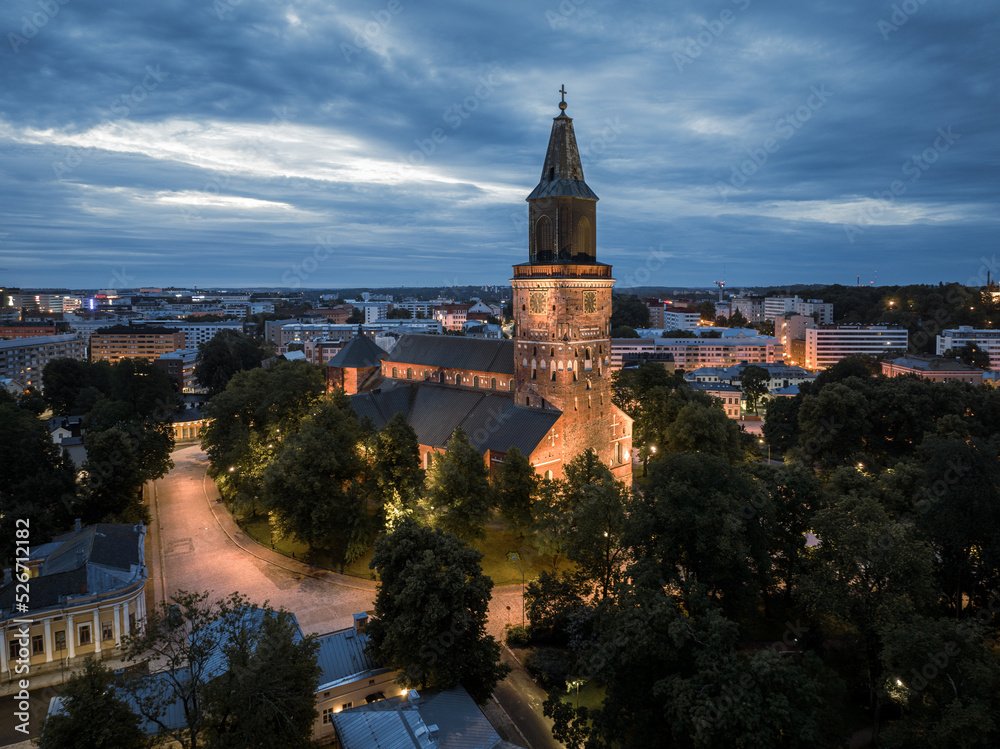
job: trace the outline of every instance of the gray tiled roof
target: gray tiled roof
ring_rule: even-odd
[[[385,361],[439,368],[479,371],[508,375],[514,375],[514,341],[450,336],[410,334],[402,336]]]
[[[417,710],[410,708],[398,707],[393,711],[379,711],[349,710],[333,715],[333,720],[339,743],[345,749],[429,749],[434,746],[429,739],[426,725]]]
[[[511,392],[467,389],[421,382],[417,383],[399,383],[378,392],[365,393],[352,397],[352,405],[359,416],[369,418],[377,429],[381,429],[396,413],[403,413],[416,432],[419,444],[443,448],[457,427],[461,427],[479,451],[493,450],[505,453],[513,444],[527,457],[536,448],[561,415],[558,410],[532,408],[516,405]]]
[[[347,368],[356,368],[379,367],[383,359],[387,358],[386,352],[380,347],[367,335],[359,334],[353,338],[328,362],[327,366]]]

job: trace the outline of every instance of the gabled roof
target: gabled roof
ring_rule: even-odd
[[[368,336],[360,333],[353,338],[335,355],[328,361],[327,366],[346,368],[357,368],[380,367],[382,360],[387,358],[388,354]]]
[[[512,340],[483,339],[452,336],[409,334],[402,336],[385,361],[441,368],[478,371],[514,376],[514,345]]]
[[[530,408],[516,405],[511,392],[467,389],[421,382],[417,383],[397,383],[380,391],[360,394],[352,397],[352,405],[359,416],[371,419],[377,429],[381,429],[397,413],[403,413],[416,432],[418,441],[422,445],[443,448],[457,427],[461,427],[479,452],[490,450],[506,452],[513,444],[527,457],[533,452],[562,414],[559,410]]]

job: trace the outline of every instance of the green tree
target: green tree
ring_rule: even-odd
[[[983,350],[975,342],[969,342],[963,346],[946,350],[942,355],[943,358],[953,358],[958,359],[967,364],[984,369],[990,369],[990,357],[988,352]]]
[[[815,462],[821,466],[830,469],[855,462],[859,458],[864,458],[866,439],[871,429],[871,410],[864,394],[843,382],[834,382],[820,389],[817,394],[805,396],[798,413],[799,437],[796,455],[811,466]]]
[[[403,686],[450,688],[461,682],[476,702],[483,703],[510,669],[500,661],[500,645],[485,631],[493,583],[480,569],[481,553],[466,546],[454,535],[418,525],[407,518],[391,533],[377,539],[371,566],[380,574],[375,603],[375,616],[366,629],[370,639],[369,652],[376,661],[401,672],[399,680]]]
[[[637,418],[641,411],[641,406],[652,390],[665,387],[668,391],[681,384],[683,380],[681,376],[667,371],[662,365],[652,362],[643,362],[637,368],[620,369],[612,374],[612,402],[633,418]]]
[[[140,490],[144,482],[141,468],[130,437],[119,429],[112,428],[102,431],[86,433],[84,443],[87,449],[87,457],[82,467],[84,475],[81,490],[81,501],[80,514],[85,523],[110,522],[135,523],[141,521],[149,523],[149,510],[141,501]]]
[[[760,399],[768,393],[768,385],[770,378],[767,370],[755,365],[749,365],[740,372],[741,389],[748,402],[748,408],[756,413]]]
[[[347,318],[346,323],[351,324],[360,324],[364,323],[364,316],[363,312],[359,309],[355,307],[352,311],[349,317]]]
[[[523,538],[533,521],[532,512],[539,479],[528,459],[515,446],[511,446],[494,477],[494,487],[499,513],[510,529]]]
[[[394,415],[382,430],[374,435],[371,463],[372,475],[378,494],[378,501],[384,515],[381,525],[391,531],[403,518],[412,516],[418,501],[424,493],[425,485],[424,472],[420,465],[419,444],[415,432],[401,412]]]
[[[811,549],[805,573],[797,580],[797,595],[813,617],[835,621],[857,642],[857,658],[861,665],[877,732],[883,703],[882,636],[885,631],[927,611],[936,599],[933,578],[933,551],[911,521],[891,518],[876,496],[874,482],[851,468],[842,468],[834,476],[828,488],[827,506],[813,515],[812,528],[822,543]]]
[[[387,319],[412,319],[412,314],[409,309],[401,308],[396,308],[389,311],[387,315]]]
[[[579,571],[557,573],[543,570],[537,578],[529,583],[525,590],[525,614],[528,620],[528,632],[533,643],[543,645],[565,646],[569,643],[571,622],[580,618],[588,608],[588,602],[593,592],[593,584]]]
[[[19,520],[27,523],[33,545],[44,543],[71,522],[76,506],[75,468],[66,454],[60,452],[49,436],[45,423],[29,412],[9,403],[0,403],[0,431],[3,435],[3,448],[0,452],[0,556],[6,562],[13,557]]]
[[[210,395],[215,395],[223,391],[235,373],[260,367],[261,361],[270,355],[270,351],[255,339],[235,330],[221,330],[207,342],[200,344],[195,371],[195,376],[202,387],[206,388]]]
[[[610,325],[612,329],[625,326],[635,329],[648,327],[650,319],[649,308],[637,297],[633,295],[616,296],[612,296],[612,311]]]
[[[702,301],[693,306],[699,312],[702,320],[714,322],[716,318],[716,308],[714,303],[710,301]]]
[[[611,337],[619,339],[637,339],[641,337],[638,334],[635,329],[629,326],[622,325],[611,329]]]
[[[342,565],[355,559],[364,551],[369,530],[363,487],[365,464],[361,455],[361,448],[368,435],[352,409],[349,397],[338,390],[316,405],[312,413],[303,419],[298,430],[284,439],[274,458],[263,472],[263,503],[278,516],[280,523],[311,548],[321,545],[328,546]]]
[[[986,629],[974,623],[919,617],[890,628],[884,635],[883,670],[886,675],[883,686],[889,700],[903,708],[901,719],[892,723],[879,738],[879,746],[903,749],[933,749],[946,746],[967,749],[995,746],[1000,739],[1000,667],[992,653]]]
[[[448,441],[446,453],[437,458],[432,464],[429,497],[437,526],[466,540],[485,537],[485,527],[495,503],[487,469],[482,454],[471,443],[463,430],[459,426]]]
[[[169,377],[164,371],[151,362],[144,359],[125,358],[110,367],[109,399],[124,404],[129,419],[148,419],[167,420],[181,402]]]
[[[112,681],[112,672],[100,662],[91,657],[86,660],[82,669],[71,674],[61,691],[62,711],[48,715],[42,726],[37,745],[40,749],[144,749],[151,746],[151,741],[142,730],[139,716],[133,712]]]
[[[749,321],[740,310],[734,310],[728,319],[728,327],[737,328],[744,328],[749,326]]]
[[[803,396],[798,395],[791,397],[774,397],[765,402],[764,422],[762,428],[763,435],[768,445],[774,450],[783,454],[787,452],[797,444],[799,432],[798,418]]]
[[[572,531],[572,508],[566,492],[565,483],[559,479],[542,479],[538,483],[536,499],[532,509],[533,522],[529,541],[541,554],[552,556],[553,574],[558,568],[558,563],[565,550]]]
[[[208,746],[233,747],[308,746],[315,715],[315,694],[320,672],[316,659],[319,646],[312,635],[302,638],[292,614],[251,603],[247,597],[236,592],[223,599],[209,602],[209,593],[178,592],[149,613],[144,628],[124,638],[125,659],[136,661],[154,657],[163,670],[152,676],[123,683],[139,715],[158,726],[160,735],[171,738],[186,749],[196,749],[208,740]],[[180,709],[185,725],[178,727],[165,723],[166,711],[176,704]]]
[[[50,407],[55,415],[81,414],[89,410],[89,403],[93,401],[97,394],[109,395],[111,391],[110,380],[111,365],[106,362],[91,363],[69,358],[61,358],[50,361],[42,371],[43,392]]]

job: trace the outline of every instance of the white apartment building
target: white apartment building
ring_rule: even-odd
[[[83,361],[87,360],[87,342],[74,334],[60,335],[8,340],[0,340],[0,379],[13,379],[27,387],[42,388],[42,370],[49,361],[60,358],[71,358]]]
[[[662,327],[667,330],[694,330],[698,325],[701,319],[701,314],[692,308],[682,307],[674,307],[666,306],[662,312]]]
[[[906,353],[908,345],[908,332],[904,327],[887,325],[863,326],[840,325],[809,328],[805,332],[805,368],[812,370],[825,369],[846,357],[854,355],[902,355]]]
[[[621,369],[622,355],[627,352],[636,353],[671,354],[676,368],[689,371],[702,367],[726,367],[744,363],[780,363],[783,359],[783,351],[781,343],[777,338],[764,336],[749,337],[705,338],[613,339],[611,349],[611,370]]]
[[[764,300],[764,320],[774,321],[775,317],[793,314],[807,316],[817,315],[816,323],[823,325],[833,324],[833,305],[816,299],[804,300],[796,296],[791,297],[769,297]]]
[[[239,321],[192,322],[173,320],[149,320],[135,325],[135,327],[145,324],[157,327],[164,327],[174,330],[179,330],[185,333],[185,347],[196,348],[212,339],[218,333],[223,330],[234,330],[238,332],[243,332],[243,323]]]
[[[959,348],[971,343],[975,343],[977,347],[988,354],[990,359],[989,370],[1000,370],[1000,330],[982,329],[974,329],[970,326],[961,326],[956,329],[945,329],[936,338],[936,354],[940,356],[949,349]]]
[[[64,313],[63,317],[63,321],[67,323],[71,331],[83,339],[88,345],[93,332],[100,329],[110,327],[122,322],[122,318],[117,315],[111,314],[107,315],[103,314],[95,316],[70,313]]]

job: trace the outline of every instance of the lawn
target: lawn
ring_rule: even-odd
[[[516,553],[524,574],[524,581],[529,582],[534,579],[544,570],[553,570],[553,560],[551,555],[541,555],[529,544],[520,542],[515,534],[509,532],[492,522],[486,530],[486,539],[472,544],[484,554],[481,564],[485,574],[491,578],[496,586],[520,584],[523,579],[516,563],[508,558],[508,552]],[[287,556],[296,558],[323,568],[360,578],[373,579],[369,565],[372,555],[371,548],[360,558],[342,569],[334,564],[329,553],[319,549],[310,553],[306,545],[292,539],[280,539],[272,544],[270,527],[266,515],[260,515],[255,518],[237,518],[237,522],[246,533],[263,545],[271,547]],[[559,568],[563,570],[567,565],[564,559],[560,559]]]

